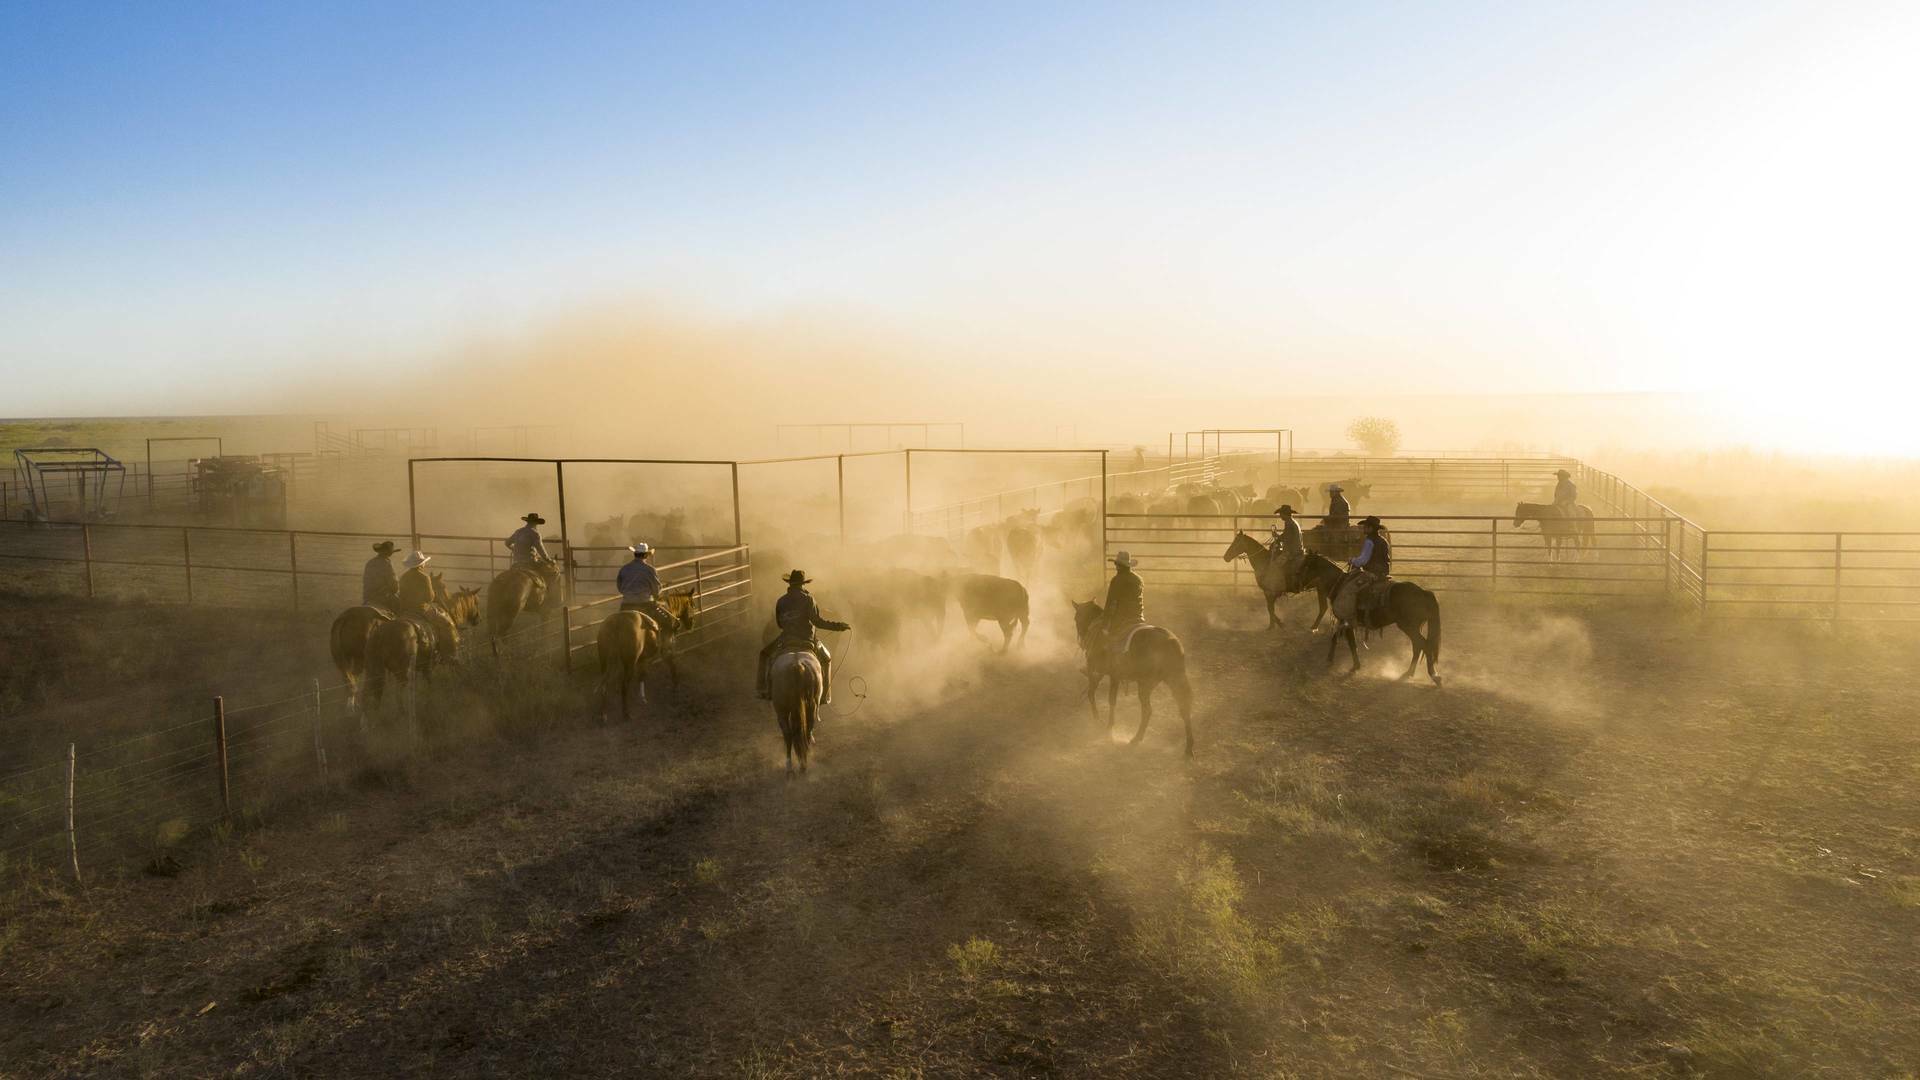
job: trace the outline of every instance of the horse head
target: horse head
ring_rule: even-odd
[[[1223,561],[1230,562],[1239,557],[1246,556],[1250,558],[1255,551],[1261,550],[1259,542],[1256,538],[1242,531],[1237,533],[1222,557]]]
[[[453,593],[450,602],[451,613],[457,623],[469,626],[479,625],[481,611],[479,598],[481,591],[478,587],[462,587]]]
[[[1521,527],[1525,521],[1531,520],[1532,516],[1529,512],[1529,504],[1523,501],[1516,504],[1512,525],[1515,529]]]
[[[679,630],[690,630],[693,625],[694,612],[697,590],[695,592],[671,594],[664,599],[665,607]]]
[[[1082,602],[1072,601],[1074,612],[1076,631],[1078,637],[1084,644],[1092,626],[1102,618],[1104,613],[1099,604],[1092,601]]]

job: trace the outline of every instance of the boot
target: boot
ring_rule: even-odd
[[[762,659],[757,666],[756,689],[756,696],[762,700],[771,700],[770,675],[770,661]]]

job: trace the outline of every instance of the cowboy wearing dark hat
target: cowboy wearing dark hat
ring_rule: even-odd
[[[1365,572],[1383,580],[1390,576],[1391,558],[1390,544],[1382,532],[1382,523],[1378,517],[1369,515],[1359,523],[1364,535],[1361,551],[1349,564],[1353,569]]]
[[[1560,509],[1565,516],[1571,516],[1573,508],[1577,500],[1577,490],[1568,470],[1563,468],[1556,470],[1557,481],[1553,496],[1553,504]]]
[[[521,518],[526,524],[516,530],[504,541],[511,555],[513,567],[532,567],[553,562],[544,546],[543,539],[535,527],[546,523],[546,519],[536,513],[530,512]]]
[[[802,644],[813,652],[821,664],[823,688],[822,704],[831,704],[831,655],[814,633],[815,628],[843,632],[851,629],[849,624],[826,619],[821,615],[817,602],[803,587],[811,582],[801,570],[794,569],[787,577],[788,590],[775,604],[775,620],[780,632],[776,638],[761,650],[757,672],[756,692],[761,699],[771,699],[770,668],[773,657],[789,644]]]
[[[391,609],[396,603],[398,579],[396,571],[391,562],[391,557],[398,549],[392,541],[383,541],[372,546],[376,554],[366,564],[363,570],[363,590],[362,603]]]
[[[1282,504],[1274,513],[1279,520],[1272,528],[1273,538],[1269,546],[1270,558],[1280,559],[1284,574],[1283,589],[1289,593],[1297,591],[1294,583],[1297,569],[1303,561],[1305,553],[1301,529],[1294,517],[1294,508],[1289,504]]]

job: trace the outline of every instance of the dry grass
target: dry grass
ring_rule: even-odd
[[[1213,615],[1158,602],[1188,641],[1200,704],[1198,758],[1186,765],[1166,707],[1146,745],[1131,750],[1090,728],[1070,657],[985,658],[964,646],[931,704],[867,660],[873,695],[855,718],[829,718],[808,780],[780,780],[773,721],[743,695],[744,657],[713,654],[688,665],[689,685],[632,725],[593,726],[584,701],[537,679],[443,688],[430,748],[372,760],[358,781],[184,848],[178,876],[109,882],[80,893],[52,872],[15,878],[0,932],[0,1061],[19,1075],[386,1075],[408,1072],[655,1075],[1896,1076],[1920,1070],[1920,775],[1906,679],[1912,642],[1895,631],[1696,627],[1651,612],[1450,606],[1445,691],[1380,678],[1404,654],[1390,635],[1358,679],[1325,675],[1321,642],[1262,630],[1250,603]]]

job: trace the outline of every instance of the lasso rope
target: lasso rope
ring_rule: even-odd
[[[863,676],[856,674],[849,674],[845,676],[846,691],[858,702],[852,708],[843,710],[839,705],[825,705],[829,718],[837,720],[850,718],[857,714],[864,706],[868,697],[867,683]],[[847,630],[848,643],[844,655],[835,658],[835,666],[839,667],[850,663],[857,643],[852,630]]]

